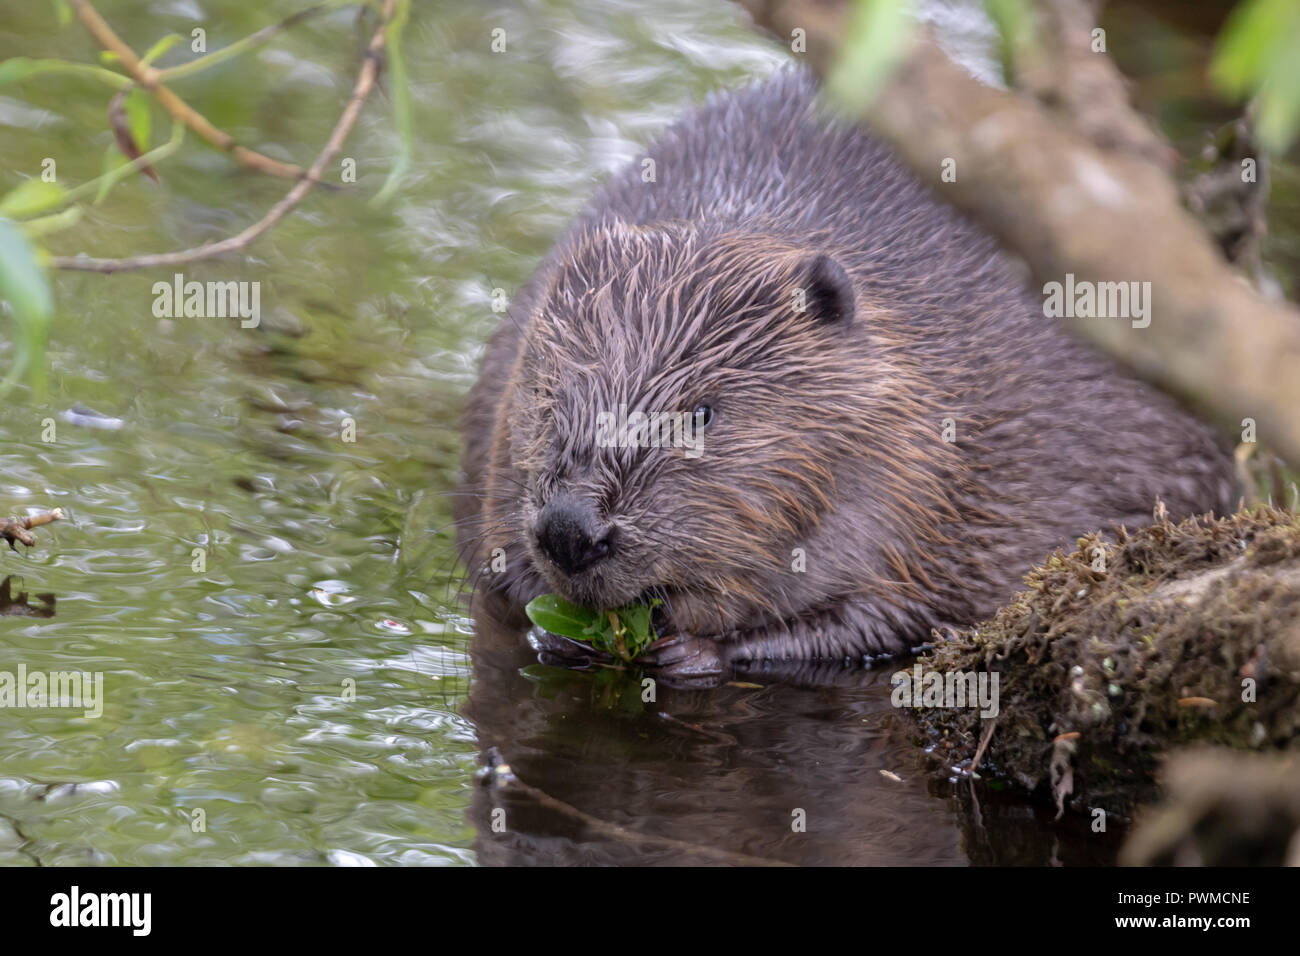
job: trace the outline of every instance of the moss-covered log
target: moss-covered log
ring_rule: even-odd
[[[1175,745],[1206,741],[1240,749],[1267,750],[1296,747],[1300,710],[1300,516],[1266,507],[1220,519],[1191,519],[1175,525],[1158,509],[1155,523],[1137,531],[1081,538],[1073,553],[1057,552],[1027,577],[1027,589],[990,621],[966,631],[952,632],[920,661],[924,668],[945,672],[998,672],[1000,709],[993,726],[973,708],[930,708],[919,711],[947,765],[973,760],[982,738],[988,737],[979,772],[1002,774],[1032,789],[1048,787],[1060,806],[1130,815],[1137,804],[1155,799],[1158,756]]]

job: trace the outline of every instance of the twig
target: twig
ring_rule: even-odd
[[[51,58],[32,60],[25,58],[16,57],[4,62],[12,64],[24,63],[26,67],[22,77],[26,78],[44,73],[58,73],[97,80],[118,90],[127,89],[132,85],[131,79],[119,73],[96,65],[72,62]]]
[[[6,814],[0,815],[9,822],[15,834],[22,841],[16,849],[30,859],[37,868],[44,865],[33,849],[34,841],[25,834],[21,828],[17,819]]]
[[[969,773],[973,776],[976,772],[986,750],[990,742],[997,723],[997,718],[995,715],[981,734],[981,738],[969,769]]]
[[[0,537],[7,541],[11,549],[16,551],[15,543],[22,543],[27,547],[35,546],[35,538],[30,533],[31,529],[65,518],[61,508],[56,508],[48,512],[28,517],[0,519]]]
[[[96,202],[117,182],[153,163],[157,163],[177,150],[184,141],[185,125],[175,121],[168,141],[143,154],[136,158],[68,191],[62,199],[65,204],[73,202],[93,191],[96,195]],[[24,223],[25,228],[30,225],[30,220]]]
[[[49,264],[54,268],[110,274],[121,271],[174,266],[212,258],[239,250],[250,244],[271,228],[303,199],[338,152],[355,124],[361,108],[374,86],[385,41],[387,23],[397,0],[384,0],[382,21],[373,35],[351,96],[326,144],[303,178],[257,222],[235,235],[219,241],[180,251],[120,259],[107,259],[84,257],[51,257]]]
[[[325,3],[320,3],[293,14],[281,21],[263,28],[250,35],[227,46],[197,58],[189,62],[158,70],[159,80],[169,81],[187,76],[217,64],[268,42],[272,37],[306,19],[327,9],[332,5]]]
[[[162,107],[170,114],[212,145],[231,154],[242,165],[273,175],[296,179],[304,175],[303,169],[295,164],[281,162],[237,144],[230,135],[219,129],[160,82],[164,72],[142,62],[133,51],[113,30],[87,0],[71,0],[82,23],[101,46],[116,55],[118,60],[137,85],[151,92]]]

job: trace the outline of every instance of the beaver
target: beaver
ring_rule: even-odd
[[[995,239],[936,198],[870,133],[822,115],[810,73],[790,69],[737,92],[715,94],[597,192],[520,292],[488,345],[464,415],[463,483],[455,505],[460,551],[478,590],[515,615],[529,599],[551,591],[595,610],[655,599],[660,637],[641,662],[670,680],[715,680],[732,668],[767,660],[856,660],[915,649],[937,628],[978,622],[1012,597],[1030,565],[1081,534],[1120,523],[1147,524],[1159,500],[1171,516],[1230,509],[1236,486],[1230,452],[1216,435],[1169,399],[1074,339],[1061,320],[1051,319]],[[679,413],[699,430],[697,454],[677,443],[599,440],[600,423],[627,411]]]

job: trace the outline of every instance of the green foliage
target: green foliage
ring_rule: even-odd
[[[105,199],[117,181],[112,175],[130,161],[123,155],[114,141],[106,147],[100,176],[94,180],[98,185],[94,199],[93,204],[98,205]]]
[[[36,239],[72,227],[78,223],[84,212],[82,206],[71,206],[57,213],[23,221],[22,226],[24,231],[29,238]]]
[[[1032,30],[1032,13],[1028,0],[984,0],[985,11],[993,22],[1000,36],[1000,55],[1004,77],[1009,84],[1013,81],[1017,61],[1025,45],[1030,41]]]
[[[150,65],[157,59],[183,39],[181,35],[172,33],[166,35],[154,43],[140,60],[145,65]]]
[[[115,144],[110,144],[106,152],[103,172],[100,176],[69,191],[68,200],[79,199],[92,191],[96,194],[93,203],[97,206],[116,184],[147,165],[161,161],[181,146],[185,137],[185,125],[175,120],[172,127],[171,136],[167,142],[132,160],[126,161]]]
[[[117,89],[125,89],[131,85],[131,81],[127,76],[99,66],[56,59],[33,59],[22,57],[14,57],[0,62],[0,86],[33,77],[43,73],[60,73],[83,76],[95,79]]]
[[[907,51],[915,26],[910,12],[911,0],[857,0],[850,15],[841,52],[827,79],[826,90],[832,102],[850,115],[860,115],[878,94]]]
[[[42,262],[45,255],[31,240],[77,225],[83,214],[86,200],[99,205],[117,184],[140,170],[156,180],[152,165],[172,154],[184,141],[185,125],[174,120],[169,141],[151,149],[153,92],[135,87],[132,79],[120,71],[119,57],[110,51],[101,51],[98,64],[47,58],[12,57],[0,63],[0,87],[39,79],[46,74],[59,74],[91,79],[120,91],[108,107],[115,142],[107,148],[100,176],[71,188],[34,179],[22,182],[0,200],[0,297],[10,304],[19,328],[17,359],[4,383],[11,383],[28,369],[34,384],[42,385],[44,348],[51,312],[48,276]],[[398,0],[386,33],[398,145],[395,162],[375,201],[385,201],[396,189],[412,162],[414,136],[411,98],[401,41],[411,8],[411,0]],[[214,52],[157,71],[161,81],[169,84],[266,45],[282,31],[318,14],[351,5],[377,9],[374,0],[323,0]],[[185,38],[170,32],[149,45],[140,62],[149,67]],[[60,28],[73,22],[74,12],[67,0],[53,0],[52,9]]]
[[[1227,95],[1239,98],[1254,95],[1257,99],[1258,113],[1256,127],[1261,143],[1272,152],[1282,152],[1294,141],[1300,128],[1300,4],[1293,0],[1248,0],[1233,10],[1221,33],[1210,69],[1211,80]]]
[[[53,4],[57,22],[60,28],[65,27],[71,23],[73,18],[73,12],[68,0],[53,0]]]
[[[586,637],[586,629],[596,618],[596,612],[575,605],[556,594],[546,594],[538,597],[529,602],[526,608],[527,615],[534,624],[552,633],[580,640]]]
[[[35,248],[21,227],[9,219],[0,218],[0,299],[8,303],[18,331],[15,338],[17,350],[15,363],[2,383],[5,390],[28,369],[32,370],[33,385],[38,393],[44,388],[44,349],[53,308],[48,276]]]
[[[128,94],[125,100],[125,108],[128,120],[128,124],[131,135],[141,152],[148,151],[151,134],[151,118],[149,97],[141,89],[135,89]]]
[[[386,29],[386,46],[388,61],[388,68],[392,78],[392,97],[395,127],[398,134],[399,148],[393,165],[381,189],[370,201],[374,204],[381,204],[387,201],[396,190],[411,164],[414,139],[411,98],[404,56],[401,45],[403,31],[410,12],[410,0],[399,0],[395,8],[393,18]]]
[[[585,643],[625,661],[631,660],[639,655],[657,636],[651,624],[651,616],[654,608],[661,602],[657,599],[648,605],[635,604],[612,610],[596,611],[575,605],[555,593],[537,597],[529,602],[525,609],[528,616],[534,624],[549,632]]]
[[[13,220],[28,219],[56,209],[66,201],[67,193],[63,186],[55,182],[47,182],[38,178],[31,178],[24,181],[0,199],[0,216]]]
[[[1295,0],[1245,0],[1232,11],[1220,35],[1209,75],[1220,92],[1235,99],[1255,97],[1257,105],[1256,127],[1262,145],[1277,154],[1292,146],[1300,132],[1300,3]],[[910,10],[912,0],[855,0],[840,53],[825,86],[831,101],[855,117],[869,106],[906,53],[914,28]],[[1020,53],[1032,39],[1032,6],[1029,0],[983,0],[984,8],[999,32],[1004,72],[1010,82]]]

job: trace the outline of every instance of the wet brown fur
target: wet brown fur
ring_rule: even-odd
[[[556,589],[577,602],[605,608],[654,595],[665,598],[674,631],[692,640],[690,656],[707,671],[736,659],[848,657],[915,646],[937,624],[972,622],[1006,600],[1030,565],[1053,547],[1112,520],[1134,522],[1162,496],[1174,514],[1225,507],[1233,491],[1229,458],[1208,432],[1164,397],[1125,377],[1046,318],[990,239],[935,201],[871,137],[817,117],[809,78],[789,72],[747,91],[717,98],[652,148],[662,179],[646,185],[635,166],[605,187],[524,288],[488,349],[466,416],[465,492],[458,507],[463,555],[478,585],[517,611],[532,596]],[[616,557],[581,575],[563,575],[539,554],[531,530],[541,507],[561,490],[588,503],[620,533]],[[678,449],[597,447],[594,436],[597,411],[691,410],[702,402],[716,408],[700,459],[689,459]],[[853,317],[846,323],[795,311],[792,296],[819,255],[841,264],[852,282]],[[795,548],[807,551],[807,572],[791,569]],[[944,419],[954,420],[958,442],[941,441]],[[495,548],[506,571],[489,570]]]

